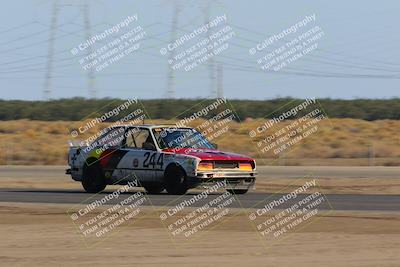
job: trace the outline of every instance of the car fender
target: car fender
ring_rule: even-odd
[[[178,165],[179,166],[185,171],[186,175],[190,177],[194,177],[196,174],[196,170],[197,166],[200,161],[200,159],[194,156],[178,154],[170,153],[166,152],[164,155],[165,166],[165,170],[172,164]]]

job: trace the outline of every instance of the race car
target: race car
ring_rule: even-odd
[[[116,125],[104,129],[93,142],[77,146],[72,144],[68,156],[68,164],[70,168],[66,170],[66,174],[70,174],[73,180],[80,181],[86,192],[96,193],[105,189],[107,185],[124,185],[135,180],[138,186],[144,187],[149,194],[157,194],[165,190],[170,194],[185,194],[190,188],[204,188],[222,184],[224,189],[234,194],[244,194],[254,186],[256,177],[256,162],[252,158],[237,154],[224,152],[217,150],[217,146],[209,141],[196,129],[188,127],[179,127],[168,125]]]

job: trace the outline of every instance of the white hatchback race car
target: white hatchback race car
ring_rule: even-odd
[[[87,192],[96,193],[104,190],[107,185],[118,184],[123,185],[136,180],[149,194],[158,194],[165,189],[170,194],[184,194],[191,188],[212,186],[222,181],[225,189],[234,194],[244,194],[255,184],[256,168],[255,160],[246,156],[218,151],[215,145],[211,143],[200,133],[193,128],[185,127],[177,127],[165,125],[144,125],[138,126],[124,125],[106,128],[93,143],[80,146],[72,146],[69,151],[68,162],[70,168],[66,170],[66,174],[70,174],[73,180],[82,182],[83,187]]]

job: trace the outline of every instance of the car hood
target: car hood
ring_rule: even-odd
[[[185,148],[182,148],[178,149],[165,149],[162,151],[167,152],[173,152],[177,154],[182,154],[194,156],[199,158],[202,160],[218,160],[241,161],[250,162],[255,161],[251,158],[243,155],[233,153],[218,151],[220,150],[210,149],[199,149]]]

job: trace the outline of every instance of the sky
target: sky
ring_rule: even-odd
[[[400,97],[400,51],[397,44],[400,38],[399,19],[400,1],[375,1],[356,0],[350,1],[286,1],[231,1],[192,1],[145,0],[141,1],[59,0],[55,3],[50,0],[15,0],[3,2],[0,12],[0,99],[38,100],[77,97],[105,97],[149,99],[170,97],[181,98],[200,98],[215,97],[216,87],[220,88],[220,94],[230,99],[270,99],[278,97],[306,97],[351,99],[358,98],[385,98]],[[137,41],[138,47],[101,70],[84,70],[79,60],[90,54],[88,49],[80,50],[76,56],[71,51],[95,35],[103,33],[131,16],[138,18],[116,33],[109,34],[91,46],[92,51],[96,51],[135,27],[145,34],[143,38]],[[263,70],[257,60],[292,41],[316,26],[323,34],[315,43],[314,49],[278,70]],[[182,68],[173,70],[168,61],[175,56],[180,55],[206,38],[223,29],[229,29],[230,35],[224,50],[188,71]],[[201,33],[163,55],[160,51],[177,39],[195,31],[209,21],[223,16],[227,19],[205,33]],[[252,55],[249,50],[271,37],[279,34],[314,14],[316,19],[296,31],[288,34]]]

